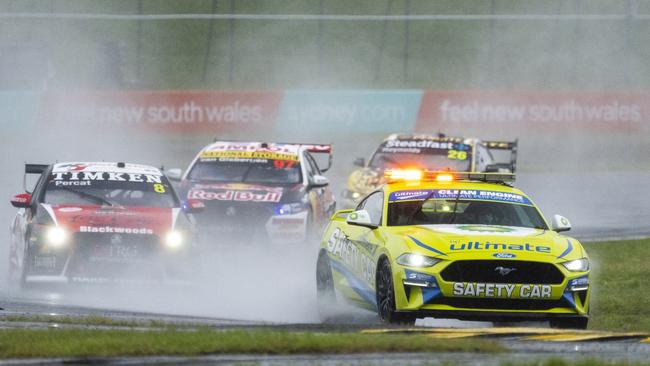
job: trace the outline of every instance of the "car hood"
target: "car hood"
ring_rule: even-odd
[[[582,248],[579,242],[575,239],[560,235],[553,231],[539,229],[504,226],[474,225],[423,225],[394,229],[391,233],[404,239],[407,250],[437,257],[443,259],[493,259],[540,260],[558,262],[580,258],[584,255]]]
[[[121,207],[86,205],[55,205],[41,204],[57,226],[63,227],[72,232],[141,234],[158,235],[163,235],[173,228],[180,213],[180,208],[131,207]]]
[[[189,199],[195,199],[203,201],[210,201],[215,202],[224,201],[242,203],[267,203],[292,202],[299,201],[303,188],[302,184],[278,185],[271,185],[240,183],[188,183],[186,189],[186,197]]]

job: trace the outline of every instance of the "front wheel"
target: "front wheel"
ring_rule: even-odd
[[[337,317],[337,310],[338,306],[334,289],[334,285],[331,267],[327,253],[323,251],[319,255],[317,263],[316,277],[317,293],[317,306],[318,312],[321,322],[326,323],[335,322]]]
[[[415,322],[415,317],[405,314],[401,314],[396,311],[395,294],[394,289],[392,272],[390,264],[388,260],[384,258],[379,262],[376,278],[376,295],[378,314],[379,318],[383,323],[394,324],[413,325]]]
[[[551,328],[568,329],[581,329],[583,330],[587,328],[589,319],[586,317],[576,317],[574,318],[564,318],[550,319],[549,324]]]

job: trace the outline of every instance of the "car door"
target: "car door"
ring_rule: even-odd
[[[43,189],[46,184],[47,178],[50,170],[48,169],[40,175],[32,194],[30,205],[28,208],[19,208],[11,225],[10,265],[15,267],[11,270],[21,270],[24,264],[24,260],[27,250],[27,239],[30,234],[30,227],[34,216],[39,208],[39,200]]]
[[[342,287],[348,286],[352,291],[342,292],[348,299],[370,310],[375,310],[376,306],[375,287],[375,280],[376,264],[374,259],[378,249],[382,242],[379,230],[357,225],[346,224],[341,226],[341,231],[338,236],[342,243],[341,248],[340,260],[345,267],[346,273],[344,283],[338,284]],[[373,225],[381,226],[383,213],[384,195],[382,191],[376,191],[368,196],[357,206],[357,210],[366,210],[369,214]]]

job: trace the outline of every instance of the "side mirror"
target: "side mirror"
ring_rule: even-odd
[[[571,228],[571,224],[569,220],[565,217],[557,214],[553,216],[552,223],[552,230],[556,231],[557,232],[569,231]]]
[[[324,176],[320,175],[314,175],[311,180],[311,184],[310,182],[311,187],[317,188],[322,187],[328,186],[330,183],[328,178]]]
[[[182,177],[182,170],[179,168],[174,168],[172,169],[166,170],[165,173],[168,178],[173,181],[180,181]]]
[[[373,223],[369,214],[366,210],[357,210],[359,211],[354,211],[348,214],[346,222],[350,225],[362,226],[367,228],[374,229],[379,227]]]
[[[182,206],[184,211],[187,213],[191,213],[191,214],[203,212],[205,208],[205,204],[201,200],[193,199],[189,199],[186,201],[184,201]]]
[[[365,167],[365,159],[363,158],[356,158],[353,163],[353,165],[361,167]]]
[[[30,193],[21,193],[23,194],[18,194],[14,196],[11,200],[12,207],[13,206],[17,208],[26,208],[30,206],[31,200],[32,197]]]

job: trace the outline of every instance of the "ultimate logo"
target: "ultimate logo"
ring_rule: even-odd
[[[461,225],[457,227],[459,228],[458,229],[466,231],[479,232],[488,232],[505,233],[512,232],[515,230],[514,229],[506,227],[491,226],[469,225]]]

